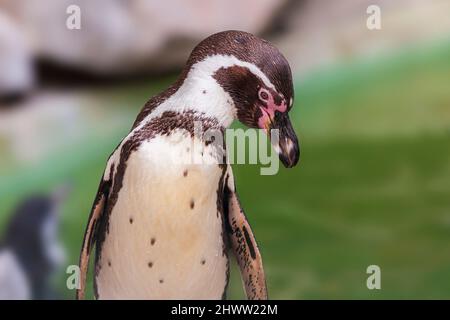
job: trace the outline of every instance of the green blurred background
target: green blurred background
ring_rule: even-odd
[[[298,166],[289,170],[280,167],[280,172],[273,176],[261,176],[256,165],[234,165],[237,189],[258,241],[264,260],[270,299],[311,299],[450,298],[450,35],[446,30],[436,36],[427,36],[412,42],[401,42],[383,50],[342,55],[307,70],[301,65],[294,68],[296,100],[291,117],[301,143],[301,159]],[[45,125],[47,143],[51,146],[30,161],[18,161],[10,135],[0,135],[0,231],[19,201],[33,192],[51,190],[58,184],[70,181],[73,189],[61,212],[61,237],[67,252],[66,265],[76,264],[87,218],[107,157],[127,132],[140,109],[149,97],[166,87],[175,79],[177,72],[166,72],[159,76],[130,77],[125,80],[88,82],[82,85],[54,85],[54,80],[43,86],[45,92],[77,96],[77,100],[68,99],[76,111],[64,115],[70,125]],[[381,267],[381,290],[368,290],[366,286],[366,267],[374,264]],[[238,271],[233,265],[228,298],[244,298]],[[64,298],[72,298],[74,293],[65,287],[66,275],[63,267],[53,281]],[[288,59],[302,55],[300,50],[289,50]],[[381,37],[391,36],[390,28],[379,30]],[[366,11],[361,10],[361,28],[365,28]],[[67,139],[61,139],[61,129],[72,132]],[[14,109],[9,107],[0,112],[10,115]],[[17,107],[23,117],[28,107]],[[267,33],[277,39],[277,33]],[[88,286],[92,295],[92,281]]]

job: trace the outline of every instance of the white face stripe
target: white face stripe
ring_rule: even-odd
[[[120,155],[120,151],[125,141],[137,131],[143,127],[154,118],[159,116],[166,111],[173,111],[182,112],[186,110],[193,110],[203,113],[207,116],[216,118],[224,127],[228,127],[236,117],[236,109],[231,97],[216,81],[212,76],[221,68],[227,68],[235,65],[247,68],[262,80],[266,87],[270,88],[276,91],[275,87],[264,73],[254,64],[240,60],[234,56],[230,55],[212,55],[194,64],[191,68],[185,80],[178,90],[143,119],[139,125],[135,127],[123,141],[108,161],[104,177],[107,181],[113,178],[109,175],[111,166],[114,162],[117,166]],[[203,94],[204,90],[208,94]]]

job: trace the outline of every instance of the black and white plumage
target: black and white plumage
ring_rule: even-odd
[[[60,207],[68,191],[67,186],[61,186],[50,194],[38,194],[26,198],[18,205],[6,227],[4,236],[1,241],[0,250],[0,299],[54,299],[58,297],[51,283],[51,278],[62,264],[65,258],[65,252],[58,236],[59,226]]]
[[[233,251],[239,264],[247,297],[251,299],[267,299],[267,291],[261,257],[253,234],[237,198],[231,166],[224,161],[223,145],[208,142],[194,132],[194,123],[200,122],[204,130],[223,132],[236,118],[251,128],[280,129],[280,143],[274,146],[285,166],[292,167],[297,163],[299,156],[298,142],[287,115],[293,103],[293,88],[289,64],[279,51],[270,43],[245,32],[229,31],[213,35],[201,42],[193,51],[179,79],[165,91],[149,100],[138,116],[130,132],[110,156],[88,221],[80,257],[81,287],[77,292],[77,298],[83,298],[90,252],[96,243],[94,290],[97,299],[216,299],[225,298],[229,274],[228,248]]]

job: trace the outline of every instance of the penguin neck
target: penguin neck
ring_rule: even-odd
[[[188,75],[182,85],[177,92],[177,104],[176,108],[185,111],[191,111],[202,115],[206,117],[215,119],[219,125],[225,128],[229,127],[235,118],[236,117],[235,106],[232,98],[220,85],[212,76],[206,75],[200,77],[195,74],[188,74]]]
[[[181,83],[171,96],[159,106],[152,113],[156,115],[166,111],[173,111],[178,113],[193,112],[206,118],[214,119],[221,127],[228,128],[236,117],[235,106],[231,97],[212,76],[209,72],[205,72],[205,70],[196,70],[194,65],[189,72],[185,73],[184,79],[180,79],[176,82]]]

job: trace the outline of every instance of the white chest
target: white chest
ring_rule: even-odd
[[[99,271],[96,276],[98,296],[102,299],[220,299],[227,282],[228,260],[224,251],[222,218],[217,207],[217,192],[222,171],[217,164],[191,164],[186,157],[191,157],[194,146],[190,137],[158,137],[142,144],[139,149],[130,155],[118,199],[109,218],[109,231],[102,246]],[[204,148],[202,157],[210,157],[213,149]]]

